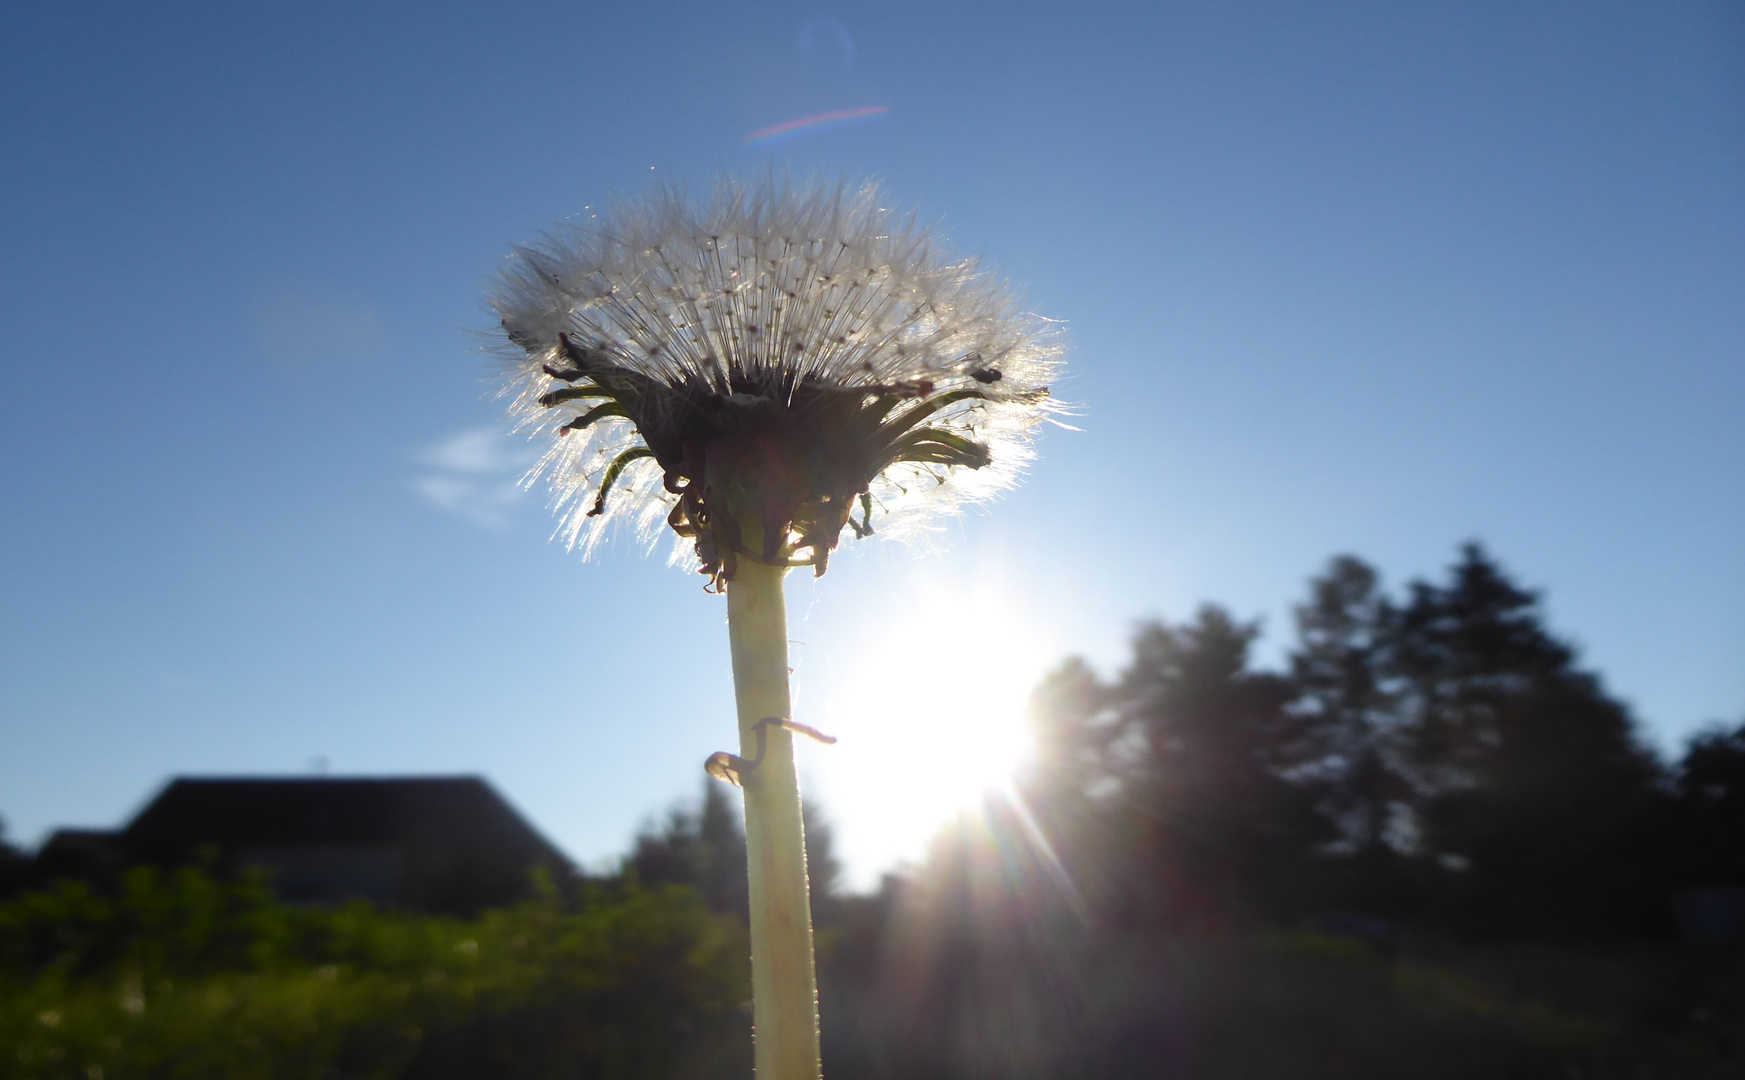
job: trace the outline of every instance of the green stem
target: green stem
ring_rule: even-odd
[[[756,1077],[760,1080],[816,1080],[821,1075],[812,930],[801,809],[791,733],[778,725],[764,725],[767,741],[761,765],[743,776],[749,878]],[[782,582],[787,569],[741,558],[727,587],[730,638],[742,757],[749,759],[757,754],[755,724],[768,717],[790,717],[786,617]]]

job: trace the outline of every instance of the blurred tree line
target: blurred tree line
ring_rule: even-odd
[[[1467,546],[1445,585],[1415,582],[1402,603],[1381,592],[1375,571],[1354,557],[1335,558],[1296,611],[1297,637],[1287,673],[1254,671],[1248,656],[1259,629],[1210,606],[1183,625],[1146,624],[1135,634],[1133,662],[1111,682],[1076,661],[1056,672],[1037,694],[1036,721],[1044,755],[1029,790],[1052,835],[1080,861],[1079,876],[1098,882],[1100,912],[1121,923],[1190,925],[1207,920],[1291,920],[1338,909],[1478,938],[1620,938],[1671,933],[1669,894],[1682,886],[1740,880],[1738,816],[1745,805],[1745,730],[1701,736],[1680,766],[1667,771],[1640,741],[1627,712],[1544,626],[1534,595],[1518,587],[1478,546]]]
[[[1256,670],[1250,655],[1259,629],[1209,605],[1185,623],[1139,625],[1127,667],[1108,678],[1076,659],[1054,671],[1032,698],[1037,761],[1013,788],[943,830],[926,862],[868,895],[843,895],[828,826],[809,810],[807,834],[818,934],[826,1074],[835,1080],[1000,1077],[1727,1077],[1745,1075],[1745,726],[1703,732],[1669,765],[1643,744],[1627,710],[1546,626],[1538,602],[1478,546],[1467,546],[1442,583],[1415,582],[1396,598],[1359,559],[1334,558],[1300,605],[1286,670]],[[641,834],[614,876],[544,884],[525,905],[463,921],[391,911],[286,909],[256,880],[216,882],[196,868],[134,871],[113,895],[68,882],[0,902],[0,1048],[0,1077],[260,1076],[701,1077],[748,1074],[744,848],[736,799],[714,784]],[[23,860],[0,849],[0,873],[22,882]]]

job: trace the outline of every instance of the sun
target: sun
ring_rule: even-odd
[[[839,745],[808,757],[852,877],[865,886],[865,876],[920,857],[939,827],[992,791],[1005,789],[1033,752],[1027,705],[1030,693],[1060,657],[1052,635],[1039,630],[1041,623],[1015,599],[1019,592],[1005,582],[958,583],[933,580],[904,591],[898,614],[867,627],[853,647],[852,658],[821,687],[820,726],[840,739]]]

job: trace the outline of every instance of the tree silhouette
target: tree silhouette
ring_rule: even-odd
[[[1295,694],[1288,679],[1249,669],[1247,658],[1258,627],[1237,622],[1223,609],[1207,605],[1186,625],[1146,622],[1134,633],[1132,662],[1114,683],[1105,685],[1080,661],[1056,671],[1033,701],[1040,765],[1034,787],[1043,818],[1064,841],[1059,848],[1089,892],[1115,897],[1120,918],[1208,927],[1290,910],[1304,898],[1301,886],[1314,850],[1334,835],[1316,808],[1314,784],[1297,779],[1312,752],[1302,721],[1285,708]]]
[[[1417,905],[1417,889],[1404,860],[1416,852],[1418,838],[1414,807],[1416,791],[1406,759],[1409,741],[1401,713],[1402,687],[1393,667],[1401,614],[1381,589],[1377,571],[1354,556],[1344,555],[1333,558],[1322,575],[1310,581],[1310,598],[1295,609],[1297,644],[1291,655],[1291,675],[1297,696],[1290,707],[1300,719],[1311,753],[1297,778],[1320,792],[1318,809],[1329,818],[1338,835],[1324,850],[1322,900],[1330,906],[1395,917],[1407,914]]]
[[[700,801],[671,807],[662,826],[642,829],[623,863],[643,885],[678,884],[694,887],[704,895],[712,911],[746,918],[748,883],[741,810],[730,787],[715,780],[705,780]],[[841,865],[834,852],[834,833],[818,808],[809,805],[804,811],[808,870],[815,908],[820,920],[840,887]]]
[[[1684,885],[1745,885],[1745,721],[1734,729],[1713,728],[1690,739],[1676,774],[1675,880]]]
[[[34,882],[30,860],[6,839],[6,821],[0,817],[0,899],[21,891]]]
[[[1163,907],[1178,919],[1227,918],[1288,912],[1312,849],[1330,837],[1325,822],[1314,812],[1314,790],[1286,778],[1308,754],[1301,723],[1284,708],[1294,696],[1288,680],[1276,674],[1248,670],[1249,651],[1259,627],[1237,622],[1221,608],[1206,605],[1187,625],[1172,628],[1157,622],[1141,628],[1134,641],[1134,660],[1119,681],[1124,726],[1136,745],[1132,809],[1150,824],[1153,871],[1164,888]]]
[[[1637,741],[1627,710],[1606,695],[1596,677],[1575,668],[1573,650],[1545,631],[1535,595],[1517,586],[1477,544],[1468,544],[1444,588],[1418,581],[1399,619],[1393,664],[1404,686],[1402,718],[1422,799],[1423,848],[1446,873],[1439,892],[1442,906],[1459,926],[1494,934],[1587,934],[1652,923],[1657,906],[1647,876],[1657,767]]]
[[[739,811],[722,784],[705,779],[700,802],[671,808],[660,830],[646,829],[639,834],[625,863],[643,885],[680,884],[700,890],[712,910],[744,917],[747,909],[747,880],[744,843]]]
[[[1663,807],[1657,761],[1638,744],[1630,715],[1545,627],[1538,600],[1475,544],[1464,547],[1445,584],[1414,582],[1404,605],[1390,601],[1373,569],[1350,555],[1333,559],[1296,610],[1297,639],[1288,676],[1250,669],[1249,652],[1258,629],[1210,606],[1181,626],[1152,622],[1137,628],[1130,666],[1107,683],[1080,660],[1057,669],[1032,699],[1040,763],[1025,788],[1077,881],[1123,920],[1186,925],[1341,910],[1405,920],[1430,911],[1450,926],[1487,934],[1591,934],[1649,930],[1662,918],[1652,848]]]

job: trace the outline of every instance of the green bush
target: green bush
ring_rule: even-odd
[[[746,946],[740,929],[710,912],[693,889],[643,889],[629,883],[590,887],[576,902],[565,902],[547,882],[533,901],[468,920],[378,911],[360,903],[339,909],[296,909],[275,902],[259,878],[220,881],[195,868],[165,874],[142,868],[131,872],[116,896],[101,896],[81,884],[67,883],[0,903],[0,1077],[122,1080],[135,1077],[196,1078],[528,1076],[651,1077],[748,1073]]]

